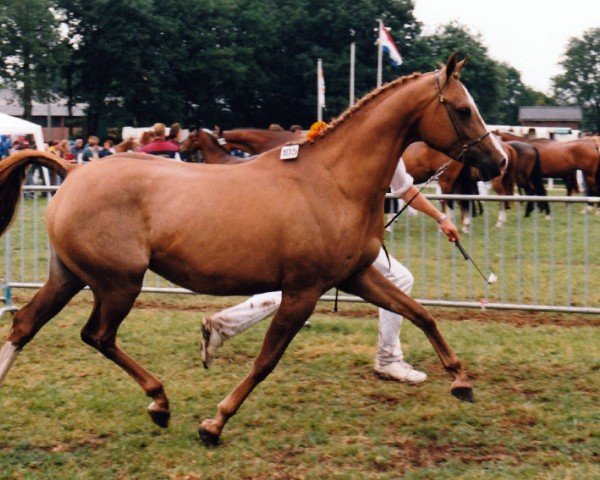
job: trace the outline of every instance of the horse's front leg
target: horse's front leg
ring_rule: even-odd
[[[404,316],[424,331],[439,357],[445,369],[453,376],[454,380],[451,386],[451,394],[463,401],[473,401],[472,385],[468,379],[459,359],[444,339],[438,329],[435,321],[431,315],[423,306],[407,295],[386,279],[374,266],[370,265],[369,267],[355,274],[344,282],[340,287],[344,291],[360,296],[367,301],[385,309]]]
[[[261,350],[255,360],[252,370],[236,388],[222,401],[218,405],[216,418],[203,420],[199,430],[199,435],[205,445],[210,446],[217,444],[225,424],[237,411],[243,402],[257,385],[268,376],[275,367],[291,341],[307,320],[314,310],[317,301],[322,292],[320,288],[291,293],[283,290],[282,297],[282,302],[265,336]]]

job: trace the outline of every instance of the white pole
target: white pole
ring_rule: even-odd
[[[350,46],[350,80],[349,103],[350,106],[354,105],[355,101],[355,42],[352,42]]]
[[[383,26],[382,20],[380,18],[378,21],[377,45],[378,53],[377,76],[377,87],[380,87],[382,84],[382,46],[380,41],[380,37]]]
[[[322,60],[320,57],[317,61],[317,94],[318,114],[318,118],[317,116],[318,121],[322,121],[322,114],[321,91],[321,80],[322,64]]]

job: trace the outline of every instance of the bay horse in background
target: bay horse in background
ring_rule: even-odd
[[[187,138],[182,144],[180,148],[183,153],[190,153],[198,150],[202,152],[204,163],[211,164],[226,164],[231,165],[235,164],[246,163],[255,157],[241,157],[230,155],[227,151],[210,132],[204,129],[198,129],[190,133]]]
[[[451,161],[440,176],[438,182],[442,194],[456,194],[475,195],[477,191],[476,180],[473,179],[470,167],[462,163],[452,160],[441,152],[431,148],[425,142],[415,142],[407,147],[402,156],[407,171],[413,178],[415,184],[425,183],[430,178],[447,162]],[[468,233],[471,220],[471,209],[475,214],[476,208],[470,209],[472,202],[466,201],[459,201],[461,216],[462,229],[463,233]],[[447,202],[442,200],[442,211],[446,211]],[[452,209],[452,200],[447,205]]]
[[[581,169],[589,189],[589,193],[593,195],[600,195],[600,150],[593,139],[586,138],[565,142],[559,142],[555,140],[543,139],[529,139],[504,132],[498,132],[503,141],[510,141],[514,140],[531,144],[539,151],[541,169],[543,178],[558,178],[563,179],[569,196],[574,192],[578,192],[576,177],[576,171]]]
[[[117,331],[141,291],[145,271],[149,269],[177,285],[199,293],[215,295],[243,295],[282,290],[282,302],[269,327],[249,375],[218,405],[216,418],[203,420],[198,433],[205,444],[217,444],[225,425],[256,386],[268,376],[315,307],[322,294],[334,286],[411,320],[425,333],[453,381],[450,393],[462,400],[472,401],[472,386],[456,354],[445,341],[429,311],[386,279],[372,264],[378,254],[384,236],[383,213],[384,198],[399,159],[415,131],[422,140],[454,158],[459,155],[476,166],[486,180],[498,175],[507,157],[488,132],[469,93],[457,77],[464,64],[453,54],[441,71],[402,77],[373,91],[339,117],[313,141],[300,141],[296,159],[281,161],[280,150],[272,150],[247,163],[229,166],[177,162],[146,154],[130,153],[116,154],[86,165],[74,165],[49,153],[25,149],[0,162],[0,234],[5,232],[14,216],[21,193],[26,168],[32,163],[50,168],[66,179],[46,209],[46,223],[51,251],[48,280],[30,301],[15,314],[7,340],[0,350],[0,385],[5,379],[19,352],[87,284],[93,292],[94,307],[80,337],[133,377],[152,400],[147,412],[158,426],[167,427],[170,416],[169,402],[162,383],[123,351],[116,342]]]
[[[544,183],[541,167],[540,157],[538,149],[533,145],[529,143],[518,141],[502,142],[503,147],[507,148],[509,152],[509,164],[512,163],[514,181],[518,188],[520,194],[542,196],[548,196]],[[549,202],[537,202],[538,209],[546,214],[547,219],[551,214]],[[534,207],[534,202],[527,202],[525,214],[525,217],[529,217]]]

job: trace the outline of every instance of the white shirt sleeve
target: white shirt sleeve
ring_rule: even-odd
[[[399,159],[398,165],[395,171],[390,185],[391,193],[399,197],[405,194],[409,188],[413,185],[413,178],[406,170],[406,168],[402,158]]]

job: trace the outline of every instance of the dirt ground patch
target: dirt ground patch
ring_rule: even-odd
[[[496,310],[460,309],[436,307],[429,308],[437,321],[449,321],[453,322],[470,321],[489,323],[494,322],[519,326],[546,326],[551,325],[563,327],[580,327],[585,326],[600,327],[600,315],[591,315],[545,312],[534,312],[511,310]],[[186,295],[183,301],[177,296],[158,298],[141,295],[137,301],[134,308],[143,309],[172,309],[180,311],[197,312],[204,315],[210,315],[217,312],[221,309],[235,304],[237,300],[224,297],[219,297],[212,300],[205,297],[199,298],[196,302],[194,297]],[[376,317],[377,309],[372,305],[356,303],[348,304],[340,303],[338,312],[334,313],[341,318],[353,318]],[[319,303],[313,313],[323,315],[333,314],[333,304],[329,303]],[[20,293],[14,296],[16,305],[23,305],[30,299],[32,295],[24,295]],[[90,301],[82,297],[75,298],[71,303],[81,305]]]

